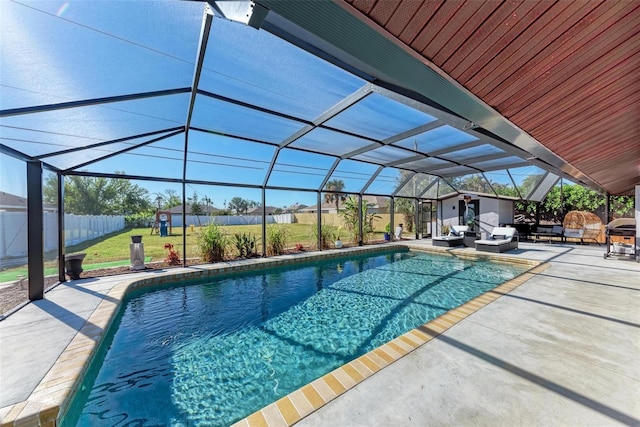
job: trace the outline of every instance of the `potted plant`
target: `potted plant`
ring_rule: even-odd
[[[334,243],[335,247],[339,249],[343,247],[343,244],[341,240],[340,235],[341,227],[338,227],[336,234],[336,239]]]
[[[390,241],[391,224],[389,223],[388,223],[385,228],[384,236],[384,240],[386,241]]]
[[[469,227],[469,231],[475,231],[474,229],[475,223],[475,219],[472,218],[467,220],[466,225]]]

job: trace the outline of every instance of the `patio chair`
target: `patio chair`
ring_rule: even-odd
[[[468,231],[469,227],[460,225],[456,226],[451,225],[449,234],[447,236],[433,237],[432,240],[432,245],[435,246],[451,247],[462,246],[463,244],[464,232]]]
[[[518,248],[518,235],[515,228],[507,227],[495,227],[493,230],[489,239],[476,240],[475,245],[476,251],[483,251],[487,252],[500,253]]]
[[[579,239],[581,244],[585,244],[585,240],[592,240],[599,245],[601,244],[598,240],[604,227],[599,217],[592,212],[580,211],[571,211],[566,215],[563,223],[565,240],[568,238]]]

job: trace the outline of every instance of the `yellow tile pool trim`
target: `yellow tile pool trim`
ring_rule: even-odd
[[[268,427],[292,425],[366,379],[381,369],[429,341],[468,316],[547,268],[548,264],[508,257],[500,254],[478,254],[459,249],[417,246],[409,244],[395,245],[385,244],[282,256],[263,259],[241,260],[169,270],[146,278],[125,277],[109,291],[27,400],[0,409],[0,427],[35,426],[56,427],[59,418],[68,407],[103,339],[127,294],[137,289],[152,287],[175,282],[212,278],[233,273],[269,269],[321,259],[339,258],[350,255],[388,252],[403,246],[418,251],[439,253],[469,259],[489,259],[493,261],[521,264],[533,267],[525,273],[366,354],[331,372],[258,411],[235,424],[235,426],[263,426]]]

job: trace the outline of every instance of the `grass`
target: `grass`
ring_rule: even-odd
[[[83,269],[87,271],[101,268],[128,265],[130,257],[129,248],[131,241],[130,237],[134,235],[143,235],[142,241],[144,244],[145,262],[165,260],[168,251],[163,247],[167,243],[172,243],[182,258],[184,251],[183,243],[182,228],[175,228],[172,235],[165,237],[161,237],[157,234],[151,235],[149,228],[136,228],[134,229],[126,229],[75,245],[66,247],[66,254],[79,253],[87,253],[83,263]],[[294,223],[276,225],[285,228],[287,233],[287,247],[294,247],[298,242],[305,247],[315,248],[314,225]],[[247,225],[223,226],[224,231],[231,236],[236,233],[251,233],[257,236],[259,250],[261,254],[262,242],[262,225]],[[187,252],[187,258],[199,256],[196,245],[200,227],[186,228]],[[25,266],[0,271],[0,283],[17,280],[28,273]],[[51,260],[45,263],[45,276],[57,275],[56,253],[49,253],[46,257]]]

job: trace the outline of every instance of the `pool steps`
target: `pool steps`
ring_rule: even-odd
[[[401,248],[406,248],[417,251],[445,254],[468,259],[489,259],[493,261],[528,265],[533,267],[523,274],[366,354],[331,372],[239,421],[233,426],[287,426],[295,423],[366,379],[378,371],[439,335],[463,319],[519,285],[546,268],[547,264],[505,256],[501,254],[479,254],[458,249],[427,247],[403,242],[399,244],[375,245],[247,260],[241,260],[173,269],[142,278],[123,276],[123,280],[112,288],[100,303],[27,400],[0,409],[0,427],[35,426],[56,427],[60,416],[68,407],[103,339],[127,294],[137,289],[154,287],[179,281],[197,280],[238,272],[260,270],[307,262],[319,259],[341,258],[346,256],[389,252]]]

